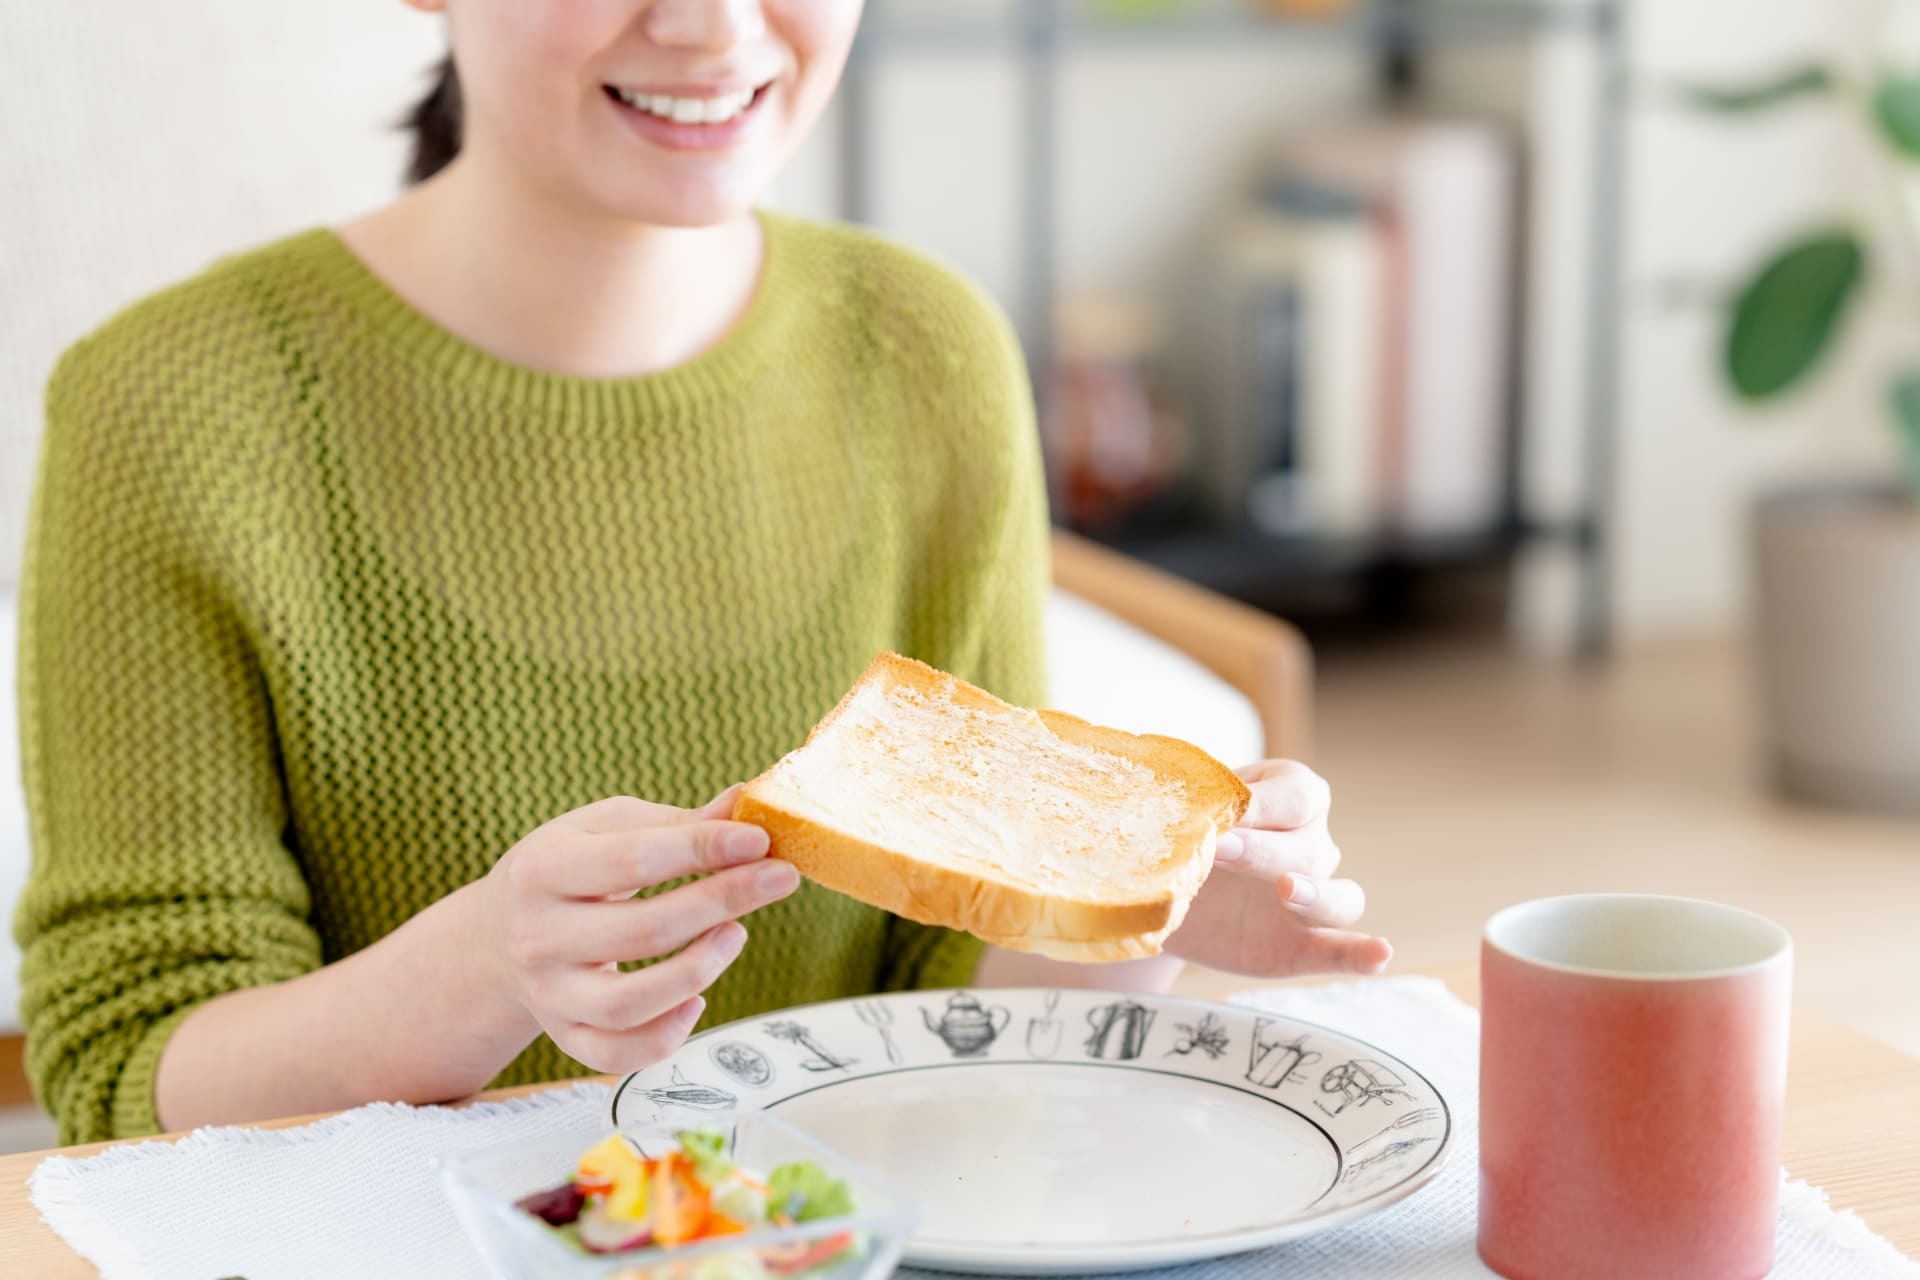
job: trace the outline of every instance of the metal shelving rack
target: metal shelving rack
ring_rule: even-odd
[[[1518,489],[1525,439],[1517,357],[1508,438],[1505,514],[1495,527],[1476,535],[1412,541],[1388,535],[1362,539],[1281,538],[1249,531],[1193,531],[1115,540],[1124,550],[1231,594],[1256,595],[1262,582],[1343,577],[1497,561],[1540,539],[1570,543],[1580,561],[1576,648],[1585,657],[1601,657],[1609,648],[1611,601],[1608,519],[1613,503],[1618,397],[1621,234],[1624,193],[1625,0],[1360,0],[1336,19],[1296,19],[1263,15],[1249,4],[1125,18],[1095,16],[1063,0],[1015,0],[1006,16],[986,19],[902,11],[903,5],[871,12],[856,42],[841,90],[842,157],[840,195],[843,217],[866,222],[875,204],[870,138],[871,71],[883,59],[987,54],[1018,58],[1022,82],[1021,237],[1027,296],[1020,326],[1035,379],[1050,366],[1057,235],[1058,64],[1063,55],[1113,48],[1279,45],[1357,48],[1374,52],[1389,82],[1406,83],[1422,51],[1454,42],[1521,40],[1568,32],[1589,40],[1597,63],[1590,156],[1592,205],[1586,273],[1588,296],[1582,430],[1583,488],[1580,510],[1569,519],[1547,522],[1529,518]]]

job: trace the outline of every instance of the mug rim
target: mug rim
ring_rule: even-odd
[[[1683,982],[1711,980],[1752,974],[1789,962],[1794,948],[1790,932],[1776,921],[1749,909],[1721,902],[1678,895],[1632,892],[1596,892],[1553,895],[1512,904],[1499,910],[1486,921],[1482,931],[1482,944],[1520,964],[1581,977],[1634,982]],[[1572,964],[1527,954],[1494,938],[1496,927],[1518,913],[1570,902],[1674,903],[1709,910],[1758,924],[1774,938],[1772,948],[1758,959],[1735,965],[1693,970],[1652,970],[1642,971]]]

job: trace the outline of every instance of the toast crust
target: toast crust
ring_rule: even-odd
[[[1150,867],[1157,882],[1144,892],[1089,886],[1086,893],[1047,893],[923,861],[789,811],[770,795],[770,781],[784,760],[745,786],[732,816],[762,826],[770,835],[770,855],[791,861],[808,879],[910,920],[970,932],[997,946],[1083,962],[1107,962],[1157,954],[1211,869],[1216,836],[1243,818],[1251,795],[1236,774],[1190,743],[1156,735],[1140,735],[1099,726],[1060,711],[1040,710],[1041,722],[1058,738],[1126,758],[1185,785],[1186,811],[1166,831],[1167,854]],[[862,688],[908,686],[926,695],[950,697],[959,706],[1005,711],[1011,704],[921,662],[882,652],[838,704],[809,732],[808,745],[829,729]]]

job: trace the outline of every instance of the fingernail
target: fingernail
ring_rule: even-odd
[[[797,886],[798,878],[797,870],[790,863],[774,860],[756,870],[756,884],[759,889],[768,893],[784,893]]]
[[[728,922],[717,929],[713,944],[718,951],[730,958],[738,955],[742,950],[747,938],[747,930],[736,922]]]
[[[697,996],[692,998],[689,1006],[691,1013],[682,1015],[686,1022],[690,1025],[698,1021],[707,1006],[704,997]]]
[[[768,838],[764,829],[750,824],[741,824],[728,829],[720,835],[720,845],[723,855],[730,860],[745,861],[761,855],[768,848]]]
[[[1319,885],[1309,877],[1296,875],[1291,878],[1290,902],[1295,905],[1308,905],[1318,900],[1321,895]]]
[[[1216,857],[1236,859],[1242,856],[1245,850],[1245,839],[1236,831],[1229,831],[1220,835],[1216,842]]]

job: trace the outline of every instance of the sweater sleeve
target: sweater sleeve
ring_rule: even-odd
[[[227,992],[298,976],[321,963],[305,881],[282,837],[288,815],[275,754],[271,710],[258,662],[205,528],[180,497],[191,407],[148,368],[153,352],[108,333],[70,351],[51,382],[23,576],[20,649],[21,737],[33,854],[28,885],[13,924],[24,953],[22,978],[28,1073],[66,1144],[156,1132],[155,1074],[167,1037],[195,1005]]]
[[[976,374],[970,387],[947,394],[947,404],[975,407],[975,419],[956,424],[946,438],[960,445],[944,481],[938,526],[948,538],[931,558],[941,567],[930,579],[917,613],[923,620],[914,655],[1019,706],[1043,706],[1047,697],[1043,620],[1051,567],[1046,488],[1029,383],[1017,339],[998,311],[982,303],[965,367]],[[985,944],[969,935],[898,919],[892,922],[885,989],[963,986],[972,983]]]

